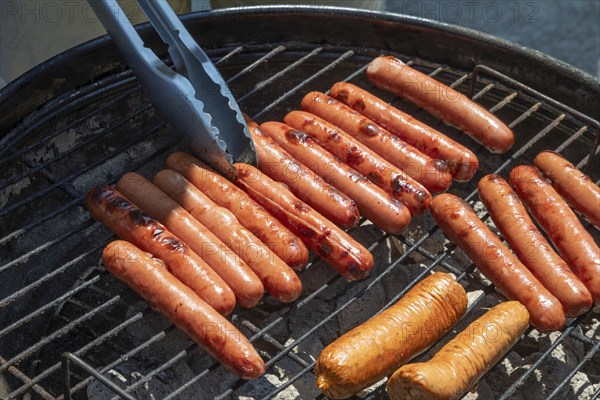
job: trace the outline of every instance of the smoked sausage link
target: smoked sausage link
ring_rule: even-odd
[[[234,215],[228,210],[215,204],[207,196],[188,181],[181,174],[169,169],[165,169],[157,173],[153,179],[154,183],[189,212],[192,216],[212,230],[222,241],[240,257],[241,257],[258,277],[267,291],[275,298],[283,302],[290,302],[295,300],[301,295],[302,285],[296,273],[254,235],[240,224]]]
[[[107,185],[100,185],[92,188],[86,198],[86,205],[93,218],[103,223],[121,238],[127,240],[143,250],[163,260],[172,274],[189,287],[216,310],[224,315],[229,315],[235,306],[235,295],[229,286],[195,253],[182,241],[167,230],[165,226],[136,207],[127,199],[115,189]]]
[[[249,130],[256,149],[259,169],[274,180],[284,183],[297,197],[308,204],[325,217],[343,228],[348,229],[356,226],[360,218],[359,212],[355,202],[343,193],[329,184],[283,149],[270,137],[262,131],[254,121],[246,119]]]
[[[371,319],[348,332],[327,346],[321,353],[315,367],[315,373],[317,377],[317,386],[328,396],[335,399],[342,399],[353,395],[368,387],[391,373],[414,356],[428,348],[451,329],[464,315],[467,305],[466,291],[450,275],[438,272],[424,279],[402,297],[398,302]]]
[[[473,177],[479,166],[478,160],[473,152],[436,130],[394,107],[370,93],[350,83],[340,82],[333,85],[330,91],[330,95],[376,123],[433,159],[444,160],[453,178],[458,181],[468,181]]]
[[[434,198],[430,209],[435,220],[448,238],[461,248],[465,252],[484,275],[495,285],[498,290],[511,300],[518,300],[526,307],[530,314],[532,324],[539,330],[543,332],[558,330],[565,325],[565,317],[563,309],[560,303],[510,251],[502,242],[477,216],[471,207],[462,199],[451,194],[443,194]]]
[[[529,314],[525,307],[515,300],[498,304],[471,324],[443,347],[428,362],[408,364],[403,366],[391,376],[387,383],[387,392],[392,400],[458,400],[492,367],[513,347],[528,326]]]
[[[204,301],[192,290],[172,275],[161,260],[154,258],[127,241],[113,241],[105,248],[102,254],[103,263],[110,272],[126,284],[148,302],[152,308],[157,310],[183,331],[211,356],[216,359],[226,368],[242,379],[254,379],[264,374],[266,368],[265,364],[252,345],[240,331]]]
[[[238,178],[236,184],[248,193],[256,202],[260,204],[303,240],[314,251],[345,278],[349,281],[359,280],[367,277],[373,266],[373,257],[369,251],[343,231],[295,196],[284,186],[272,180],[257,169],[248,164],[236,163]]]
[[[510,183],[536,220],[557,248],[560,254],[591,293],[595,304],[600,304],[600,250],[589,233],[585,229],[573,211],[551,185],[543,178],[535,167],[522,165],[513,169],[509,176]]]
[[[243,226],[251,232],[270,248],[278,257],[294,269],[299,269],[306,265],[308,258],[308,250],[301,240],[282,225],[279,221],[251,199],[248,195],[225,178],[213,171],[198,159],[190,154],[181,152],[176,152],[168,157],[166,161],[167,168],[177,171],[204,193],[216,204],[231,211]]]
[[[557,153],[550,151],[544,151],[535,156],[534,163],[548,179],[552,180],[552,185],[559,194],[564,197],[571,206],[585,216],[591,223],[600,229],[600,188],[591,181],[590,177],[584,174],[572,164]]]
[[[592,299],[591,295],[585,286],[571,270],[563,259],[558,256],[534,224],[518,197],[506,181],[499,176],[491,174],[484,177],[479,181],[478,188],[479,196],[486,207],[496,226],[520,260],[547,289],[560,301],[567,317],[576,317],[584,313],[592,307]]]
[[[131,172],[124,175],[117,183],[117,189],[145,212],[162,223],[172,232],[180,238],[216,272],[229,286],[233,290],[238,304],[247,308],[251,308],[257,305],[264,293],[264,287],[259,279],[249,266],[208,229],[165,193],[142,176],[136,173]]]
[[[265,122],[259,127],[270,136],[283,148],[327,182],[347,195],[356,202],[360,212],[374,224],[388,233],[395,234],[402,232],[409,223],[411,218],[409,210],[390,195],[359,173],[345,164],[321,147],[306,134],[280,122]]]
[[[513,146],[515,139],[513,132],[498,118],[481,106],[460,93],[438,81],[414,69],[392,56],[383,56],[375,59],[368,66],[366,72],[369,79],[378,87],[393,93],[404,99],[412,102],[440,119],[448,125],[456,126],[493,153],[503,153],[507,151]]]

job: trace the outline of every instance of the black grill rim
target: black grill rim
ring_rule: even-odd
[[[236,37],[244,37],[237,42],[267,40],[272,43],[294,40],[340,45],[344,42],[349,46],[387,48],[391,51],[414,55],[433,62],[446,63],[465,69],[471,69],[485,59],[486,65],[515,78],[521,82],[600,121],[600,81],[591,75],[571,65],[540,52],[478,31],[436,21],[399,14],[328,6],[257,6],[233,8],[181,15],[183,22],[192,33],[202,31],[198,36],[200,44],[208,48],[219,39],[221,47]],[[48,100],[90,81],[124,68],[123,60],[107,35],[103,35],[66,51],[33,68],[0,90],[0,153],[10,140],[8,134],[23,118]],[[165,48],[149,23],[135,26],[141,37],[160,54],[165,54]],[[420,45],[407,47],[403,40],[388,41],[382,32],[396,32],[418,37]],[[90,80],[79,82],[72,77],[92,73]],[[256,27],[265,25],[273,28],[259,31]],[[450,47],[443,46],[440,42],[458,43]],[[353,29],[342,29],[347,24]],[[298,26],[294,31],[289,26]],[[301,32],[296,38],[294,32]],[[376,46],[375,40],[383,46]],[[239,24],[240,20],[248,24]]]

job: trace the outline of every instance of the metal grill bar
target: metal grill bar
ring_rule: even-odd
[[[280,45],[272,50],[268,53],[258,59],[254,62],[244,68],[239,72],[232,77],[227,80],[227,83],[231,83],[248,72],[252,71],[257,67],[276,55],[286,50],[286,46]]]
[[[253,116],[253,119],[256,119],[295,93],[300,89],[323,74],[334,68],[342,62],[346,60],[355,54],[353,50],[349,50],[344,53],[335,60],[320,70],[303,81],[293,88],[286,92],[266,107],[261,111]]]
[[[281,70],[269,78],[260,82],[251,90],[242,96],[238,98],[238,103],[240,103],[247,98],[257,92],[266,87],[273,82],[286,74],[302,64],[307,60],[311,58],[316,55],[322,51],[322,47],[317,47],[309,53],[294,62],[285,68]]]
[[[45,400],[53,400],[54,396],[49,393],[42,387],[36,384],[30,384],[29,388],[30,387]],[[16,378],[24,382],[30,382],[29,378],[22,372],[17,368],[13,366],[10,366],[7,371]],[[6,361],[4,358],[0,357],[0,363],[5,363]]]
[[[49,343],[55,339],[66,334],[80,323],[85,321],[92,317],[95,313],[104,309],[117,302],[120,296],[115,296],[114,298],[96,308],[92,311],[85,314],[74,320],[70,323],[49,335],[42,340],[12,358],[1,365],[0,366],[0,372],[5,371],[10,366],[28,357],[44,346],[44,345]]]
[[[39,118],[34,121],[27,121],[28,125],[19,127],[12,132],[0,141],[2,143],[8,139],[16,136],[17,134],[24,138],[31,132],[43,124],[56,117],[56,107],[59,107],[58,111],[63,113],[69,110],[64,107],[68,107],[75,109],[86,102],[91,98],[97,97],[102,94],[111,92],[132,83],[136,80],[131,70],[127,70],[110,76],[85,88],[77,99],[73,100],[72,96],[68,96],[69,102],[65,105],[62,97],[55,101],[55,108],[46,111],[55,111],[48,115],[40,113],[34,114]],[[92,117],[101,111],[109,108],[118,101],[136,92],[141,90],[141,86],[137,85],[136,86],[105,102],[99,107],[70,123],[64,127],[50,134],[44,136],[38,142],[13,152],[4,158],[0,159],[0,164],[7,162],[46,143],[60,134]],[[214,65],[219,65],[244,50],[245,46],[238,46],[216,61]],[[6,151],[16,143],[16,141],[11,141],[12,145],[5,147]],[[165,64],[170,65],[170,60],[162,59]]]
[[[600,342],[597,342],[592,348],[577,365],[570,373],[566,378],[564,378],[548,397],[547,400],[552,400],[566,385],[582,367],[586,363],[597,353],[600,348]]]
[[[87,344],[73,353],[77,356],[81,356],[94,347],[103,343],[110,338],[116,335],[121,331],[133,323],[142,319],[142,315],[141,311],[133,316]],[[33,378],[24,385],[9,394],[6,400],[10,400],[15,398],[29,389],[32,385],[37,383],[51,375],[53,373],[61,368],[61,362],[57,362],[57,363],[43,371],[43,372]]]
[[[55,157],[38,164],[32,167],[20,174],[16,175],[4,182],[0,186],[0,190],[4,189],[10,185],[34,174],[38,172],[47,172],[43,169],[56,162],[77,151],[98,139],[102,139],[106,134],[121,126],[144,112],[152,109],[152,104],[148,104],[141,107],[112,124],[109,130],[103,130],[91,136],[76,146],[59,154]]]
[[[331,280],[309,296],[298,303],[299,307],[293,307],[282,315],[270,323],[264,328],[256,332],[256,329],[251,329],[254,333],[252,337],[252,341],[260,338],[274,346],[280,352],[270,360],[267,365],[272,366],[278,360],[285,356],[293,358],[294,353],[290,353],[291,349],[299,344],[298,340],[286,347],[270,336],[267,332],[280,323],[284,321],[292,315],[301,307],[309,303],[316,295],[324,290],[334,282],[340,280],[337,276]],[[459,272],[457,280],[463,280],[474,268],[473,264],[469,265],[466,270],[462,272],[451,265],[446,261],[446,257],[451,254],[454,248],[446,250],[442,255],[437,258],[432,254],[428,253],[425,249],[421,247],[425,240],[429,237],[436,231],[436,226],[413,244],[403,256],[409,255],[416,251],[423,255],[431,261],[431,265],[427,268],[427,272],[439,265],[453,272]],[[252,90],[245,94],[242,98],[246,98],[260,89],[269,85],[268,84],[292,70],[301,63],[297,60],[275,75],[256,85]],[[533,146],[536,142],[561,123],[566,116],[564,114],[556,118],[536,135],[533,139],[529,141],[526,145]],[[182,358],[178,355],[187,352],[195,346],[191,345],[188,349],[184,350],[165,364],[144,376],[142,380],[144,382],[150,381],[156,374],[174,364]],[[194,378],[176,391],[170,394],[166,399],[170,399],[183,392],[184,388],[189,388],[193,382],[197,382],[201,377],[205,376],[219,366],[215,363],[210,367],[199,375],[199,379]],[[511,127],[517,125],[535,113],[543,103],[538,102],[514,121]],[[494,112],[505,106],[518,97],[518,92],[513,92],[489,109]],[[561,144],[561,151],[576,140],[573,136],[579,137],[587,131],[587,127],[581,127],[576,133]],[[286,98],[290,96],[298,90],[298,86],[302,86],[315,79],[326,71],[321,70],[315,75],[310,77],[295,88],[288,92],[290,94]],[[476,95],[478,99],[490,92],[495,86],[495,84],[488,84]],[[297,360],[293,360],[303,366],[301,373],[292,378],[295,381],[305,373],[309,371],[312,367],[310,364],[306,367],[306,362],[303,364]],[[69,393],[73,393],[88,384],[92,377],[88,377],[76,385]],[[286,99],[280,97],[272,103],[256,115],[261,115]],[[454,87],[465,81],[471,75],[467,74],[462,76],[456,81],[449,85]],[[0,240],[0,242],[16,237],[22,234],[13,232]],[[349,76],[346,80],[351,80],[362,72],[366,65]],[[231,393],[244,384],[239,381],[232,388],[225,393],[225,395]],[[514,154],[509,163],[505,163],[498,168],[499,171],[505,168],[518,157]],[[302,57],[303,61],[317,54],[316,49]],[[386,267],[386,273],[398,265],[398,260]],[[433,77],[434,76],[447,68],[439,67],[432,72]],[[249,324],[254,325],[249,321],[243,319],[242,325],[250,328]],[[305,335],[301,336],[302,341],[315,332],[308,331]],[[418,282],[424,275],[422,273],[418,278],[413,281],[409,288]],[[360,298],[367,291],[361,291],[358,296],[352,297],[355,299]],[[406,238],[402,238],[402,242],[408,246],[410,243]],[[386,237],[382,237],[377,243],[375,247],[381,244]],[[238,54],[242,49],[241,46],[233,50]],[[68,203],[75,206],[78,201],[73,201]],[[582,363],[576,368],[574,373],[581,368]],[[280,392],[283,388],[279,388],[273,395]],[[519,156],[526,151],[521,148]],[[294,382],[287,382],[285,388]],[[575,331],[569,336],[576,337]],[[484,293],[486,289],[491,290],[489,286],[485,286]],[[367,288],[372,287],[373,283],[372,281]],[[347,58],[351,57],[355,53],[351,53]],[[562,385],[564,386],[568,381],[568,378]],[[474,196],[476,192],[475,190],[470,197]],[[55,214],[58,215],[67,208]],[[478,301],[484,296],[480,296],[476,301]],[[470,278],[470,282],[477,281]],[[163,333],[172,328],[172,327],[166,329]],[[128,389],[132,390],[139,385]],[[590,358],[594,355],[588,353]],[[25,232],[22,227],[20,232]],[[247,66],[245,69],[251,70]],[[472,80],[476,82],[476,77]],[[162,337],[156,340],[157,341],[162,339]],[[106,371],[105,367],[101,370]],[[318,325],[322,327],[323,323]],[[115,365],[120,364],[117,361]],[[577,321],[573,326],[577,325]],[[233,76],[238,77],[237,74]],[[80,201],[82,199],[75,199]],[[403,293],[409,289],[407,288]],[[341,62],[346,60],[341,60]]]
[[[57,305],[66,299],[86,288],[98,280],[100,276],[96,276],[91,279],[83,283],[79,286],[65,293],[59,297],[43,306],[35,311],[21,318],[15,322],[5,327],[4,329],[0,330],[0,337],[8,333],[26,323],[30,321],[34,318],[42,314],[49,309]]]
[[[507,389],[499,400],[506,400],[515,392],[518,387],[522,385],[525,381],[542,363],[554,350],[570,333],[574,328],[575,324],[565,329],[558,339],[540,356],[533,365],[529,368]]]

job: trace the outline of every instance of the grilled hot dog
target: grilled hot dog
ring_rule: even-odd
[[[235,297],[233,292],[221,278],[195,253],[183,242],[168,231],[166,227],[146,214],[135,206],[115,189],[107,185],[100,185],[92,188],[86,198],[86,205],[93,218],[103,223],[121,238],[131,242],[142,250],[150,253],[164,261],[170,273],[190,288],[211,306],[221,314],[228,315],[235,306]]]
[[[271,138],[260,130],[259,126],[254,121],[246,120],[256,149],[259,169],[274,180],[284,183],[292,193],[312,207],[329,220],[344,228],[352,228],[358,223],[360,216],[355,202],[343,193],[330,185],[284,150]]]
[[[275,298],[284,302],[290,302],[295,300],[300,296],[302,288],[301,282],[295,272],[272,252],[269,248],[239,223],[233,214],[228,210],[215,204],[203,193],[178,173],[172,170],[166,169],[155,174],[153,182],[197,219],[213,232],[241,258],[242,258],[260,279],[267,291]]]
[[[462,94],[434,79],[414,69],[392,56],[383,56],[375,59],[370,63],[366,71],[368,78],[377,86],[416,104],[449,125],[456,126],[493,153],[503,153],[507,151],[513,146],[515,139],[513,132],[502,121],[482,107]]]
[[[432,159],[354,110],[342,103],[327,95],[317,92],[311,92],[304,97],[301,104],[303,109],[315,115],[340,128],[383,158],[406,173],[411,178],[423,185],[426,189],[432,192],[439,192],[447,190],[451,183],[452,178],[444,161]],[[331,146],[330,142],[323,142],[325,146]],[[293,126],[289,121],[285,122]]]
[[[549,151],[544,151],[535,156],[534,163],[548,179],[552,180],[552,185],[558,193],[566,199],[570,205],[585,216],[591,223],[600,229],[600,188],[591,181],[590,177],[584,174],[580,171],[572,164],[557,153]]]
[[[345,278],[349,281],[359,280],[367,277],[373,266],[373,258],[369,251],[343,231],[306,204],[292,194],[288,189],[274,181],[257,169],[248,164],[234,163],[238,173],[238,179],[235,183],[241,188],[298,236],[302,238],[305,243]]]
[[[404,363],[433,344],[453,327],[464,315],[467,305],[467,297],[463,288],[450,275],[443,273],[435,273],[422,280],[395,304],[378,315],[348,332],[323,349],[315,366],[315,373],[317,377],[317,385],[326,395],[335,399],[344,399],[359,392],[391,373]]]
[[[509,299],[520,301],[530,313],[532,324],[540,331],[553,331],[563,328],[565,321],[565,316],[561,304],[510,251],[500,240],[477,216],[470,206],[459,197],[449,194],[443,194],[436,197],[433,201],[430,209],[434,218],[449,239],[455,243],[466,253],[485,276]]]
[[[416,148],[431,158],[444,160],[453,179],[460,181],[467,181],[471,179],[478,169],[479,164],[476,155],[465,147],[436,130],[394,107],[368,92],[350,83],[340,82],[333,85],[329,92],[331,96],[344,103]]]
[[[242,225],[251,232],[270,248],[276,255],[291,267],[297,269],[303,267],[308,262],[308,250],[299,238],[293,234],[263,208],[254,202],[248,195],[226,179],[214,172],[198,159],[187,153],[177,152],[167,158],[166,167],[177,171],[209,197],[216,204],[229,210],[234,214]]]
[[[215,358],[226,368],[242,379],[253,379],[265,374],[265,364],[252,345],[239,330],[204,301],[192,290],[172,275],[163,262],[125,241],[113,241],[105,248],[102,255],[103,262],[107,269],[147,301],[153,309],[156,309],[182,330],[210,355]]]
[[[479,196],[486,207],[495,224],[520,260],[547,289],[560,301],[567,317],[577,317],[590,309],[592,305],[592,298],[585,286],[570,269],[563,259],[559,257],[533,223],[522,203],[506,181],[497,175],[487,175],[480,180],[478,186]]]
[[[600,250],[589,233],[584,228],[574,213],[556,191],[539,173],[535,167],[527,166],[518,166],[511,171],[509,178],[511,184],[519,196],[527,206],[534,217],[555,245],[561,255],[585,285],[592,295],[595,304],[600,304]]]
[[[250,308],[255,306],[263,296],[264,290],[263,284],[249,266],[208,229],[177,203],[157,187],[140,175],[135,173],[128,173],[119,180],[116,186],[119,191],[145,212],[162,223],[172,232],[180,238],[216,272],[226,282],[236,295],[237,303],[244,307]]]
[[[307,135],[285,124],[277,122],[267,122],[260,125],[261,129],[269,135],[287,151],[327,182],[347,195],[356,202],[360,212],[380,228],[389,233],[399,233],[410,223],[410,214],[408,209],[366,178],[348,166],[344,164],[318,145]]]
[[[475,321],[438,351],[431,360],[423,363],[417,363],[404,365],[389,378],[387,385],[387,392],[392,400],[458,400],[492,367],[513,347],[528,326],[529,315],[525,307],[516,301],[509,301],[497,305]]]
[[[422,214],[427,208],[431,200],[431,194],[422,186],[396,167],[362,144],[351,137],[343,131],[320,118],[307,112],[297,111],[291,111],[284,119],[286,123],[294,128],[304,132],[310,136],[324,148],[349,166],[368,178],[374,183],[389,193],[408,208],[412,215]]]

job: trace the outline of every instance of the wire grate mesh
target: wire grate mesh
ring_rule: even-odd
[[[270,367],[266,376],[251,382],[237,380],[204,354],[191,341],[104,270],[98,260],[101,249],[113,237],[107,229],[90,220],[82,202],[88,188],[95,182],[112,182],[133,169],[148,177],[158,170],[169,153],[182,147],[156,115],[128,70],[105,78],[38,111],[19,127],[10,154],[0,159],[0,282],[12,282],[10,287],[1,286],[0,315],[7,325],[0,327],[0,367],[12,388],[6,399],[16,399],[28,392],[33,398],[63,399],[61,356],[66,350],[83,359],[103,375],[127,379],[126,391],[141,399],[151,395],[164,399],[249,397],[254,398],[322,398],[314,384],[313,366],[323,345],[394,303],[431,271],[453,272],[471,295],[467,314],[453,332],[460,330],[501,298],[459,249],[446,241],[430,216],[416,217],[404,234],[390,237],[365,222],[350,232],[375,254],[376,267],[370,278],[349,285],[316,257],[300,275],[305,289],[300,300],[292,304],[280,304],[267,296],[255,310],[237,309],[231,319],[253,342]],[[238,45],[210,52],[244,110],[260,122],[280,118],[298,105],[302,95],[311,90],[326,91],[332,83],[343,79],[368,88],[382,98],[476,150],[481,166],[473,181],[453,185],[450,191],[470,201],[483,220],[489,222],[477,198],[476,183],[482,175],[493,172],[506,175],[514,165],[529,163],[541,149],[554,149],[576,164],[586,162],[598,123],[563,108],[536,93],[479,72],[473,86],[473,97],[514,128],[518,141],[508,155],[491,155],[454,129],[442,125],[424,111],[371,87],[362,72],[377,50],[309,45],[292,42],[273,45]],[[570,383],[584,373],[589,380],[578,386],[596,398],[600,395],[598,314],[589,313],[573,321],[561,333],[544,335],[530,328],[511,354],[527,361],[507,375],[503,364],[489,371],[490,379],[501,378],[500,398],[519,398],[536,386],[552,399],[579,395]],[[465,94],[470,89],[472,73],[397,54],[401,58]],[[73,398],[116,398],[75,361],[71,360],[69,378]],[[546,373],[558,368],[556,354],[558,348],[577,350],[576,362],[567,359],[557,376]],[[418,359],[425,359],[454,335],[450,333]],[[382,385],[360,397],[371,398],[385,396]],[[598,170],[591,170],[594,182],[600,178]],[[508,356],[500,364],[515,361]],[[598,239],[598,232],[587,226]]]

